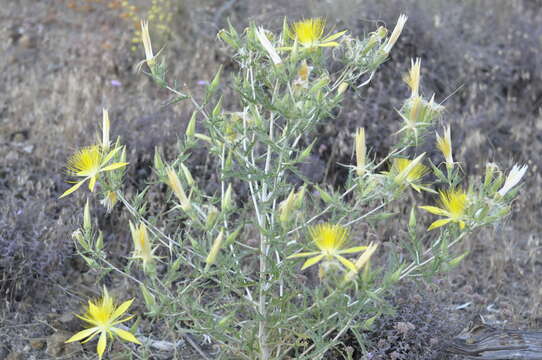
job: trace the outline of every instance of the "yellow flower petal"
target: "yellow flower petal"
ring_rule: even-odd
[[[94,327],[92,328],[86,329],[79,332],[74,335],[67,340],[66,339],[65,343],[69,343],[81,340],[86,338],[89,337],[94,334],[95,336],[99,329],[100,328]],[[90,338],[95,337],[93,336]]]
[[[102,164],[106,164],[121,148],[122,147],[117,147],[111,151],[103,158],[102,163]]]
[[[358,247],[354,247],[347,249],[336,252],[339,254],[347,254],[356,253],[367,249],[369,247],[365,246],[356,246]]]
[[[128,321],[132,319],[135,315],[130,315],[132,316],[129,316],[121,320],[113,322],[112,325],[114,325]]]
[[[86,179],[83,180],[77,183],[73,186],[71,187],[62,194],[59,198],[62,198],[72,193],[78,189],[86,180]]]
[[[99,339],[97,346],[97,351],[100,360],[102,359],[103,354],[105,351],[107,341],[107,337],[106,332],[102,332]]]
[[[104,167],[99,171],[108,171],[117,169],[125,166],[129,164],[130,163],[124,162],[120,162],[118,163],[114,163]]]
[[[141,343],[131,332],[121,329],[113,327],[112,326],[111,330],[120,337],[125,340],[141,345]]]
[[[94,190],[97,179],[97,176],[92,176],[90,179],[88,187],[91,192],[95,191]]]
[[[418,207],[429,212],[436,215],[447,216],[449,216],[449,212],[440,208],[433,206],[420,206]]]
[[[329,36],[324,39],[323,42],[327,42],[332,41],[337,39],[343,35],[348,31],[346,30],[344,30]]]
[[[429,226],[428,231],[432,230],[445,225],[452,221],[452,219],[448,219],[450,218],[446,219],[441,219],[434,222]]]
[[[313,256],[318,254],[321,253],[316,251],[314,252],[306,252],[294,254],[287,257],[287,259],[294,258],[304,257],[309,256]]]
[[[302,270],[303,270],[319,262],[325,255],[323,254],[316,256],[307,260],[306,260],[301,269]]]
[[[350,261],[343,257],[339,255],[334,256],[347,268],[352,271],[357,271],[356,266]]]
[[[119,306],[110,317],[110,321],[113,321],[119,317],[125,312],[127,311],[127,310],[131,305],[134,299],[133,299],[126,301]]]
[[[339,46],[339,43],[337,42],[327,42],[319,44],[316,46],[321,47],[335,47]]]

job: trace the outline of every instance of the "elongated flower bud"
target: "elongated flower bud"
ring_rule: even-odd
[[[99,202],[106,208],[107,213],[110,213],[114,207],[117,202],[117,195],[115,191],[108,191],[105,193],[105,197]]]
[[[275,65],[283,64],[282,63],[282,61],[280,57],[275,49],[267,37],[263,28],[260,27],[255,30],[255,34],[260,43],[264,48]]]
[[[102,147],[104,151],[108,151],[110,146],[110,122],[108,112],[108,110],[104,108],[103,111],[102,133]]]
[[[223,196],[221,204],[222,210],[227,212],[230,208],[231,210],[232,200],[232,186],[233,185],[229,184],[225,193]]]
[[[189,186],[191,186],[194,184],[194,180],[189,169],[182,163],[181,164],[181,168],[183,172],[185,178]]]
[[[187,212],[191,209],[191,202],[187,197],[180,181],[174,169],[169,166],[166,170],[168,178],[168,183],[171,188],[179,201],[183,210]]]
[[[293,189],[292,189],[290,193],[286,199],[280,204],[279,209],[279,220],[282,225],[285,226],[288,224],[291,219],[291,216],[295,206],[296,200],[296,196]]]
[[[408,18],[405,14],[401,14],[398,19],[397,23],[387,43],[384,48],[385,53],[389,53],[397,41],[399,37]]]
[[[365,129],[362,127],[358,129],[355,138],[356,162],[356,175],[361,176],[365,173],[366,159],[366,146]]]
[[[188,139],[191,139],[196,133],[196,118],[197,112],[194,112],[191,117],[186,129],[185,134]]]
[[[356,269],[356,271],[351,270],[345,275],[344,280],[346,282],[353,280],[355,277],[363,267],[367,265],[369,260],[377,249],[379,245],[374,243],[371,243],[367,248],[359,257],[355,262],[354,265]]]
[[[221,248],[224,236],[224,233],[222,229],[221,231],[217,237],[214,241],[208,255],[206,259],[206,265],[205,270],[208,270],[212,264],[216,261],[216,258]]]
[[[211,229],[215,224],[218,217],[219,213],[218,209],[214,206],[213,205],[209,205],[205,224],[206,228],[207,229]]]
[[[141,32],[142,40],[144,47],[146,57],[146,61],[148,65],[151,70],[153,69],[155,62],[154,54],[153,53],[151,41],[148,28],[148,21],[144,20],[141,20]]]
[[[529,166],[525,165],[524,164],[521,168],[517,165],[514,165],[506,179],[504,184],[502,188],[497,192],[501,196],[505,196],[507,192],[508,192],[515,186],[519,183],[526,172]]]
[[[411,91],[411,97],[413,98],[419,96],[419,87],[421,72],[421,59],[418,57],[415,61],[411,60],[411,68],[404,78],[405,83],[410,87]]]
[[[134,246],[134,253],[133,251],[134,258],[140,259],[142,261],[143,269],[148,270],[150,265],[153,263],[154,259],[152,245],[148,235],[147,229],[144,223],[140,223],[136,228],[130,221],[130,228],[133,242]]]
[[[84,208],[83,227],[85,231],[87,231],[91,230],[92,226],[91,222],[90,207],[88,197]]]
[[[452,151],[451,134],[451,130],[449,125],[445,130],[444,135],[441,137],[438,133],[436,134],[437,142],[437,147],[442,153],[444,157],[448,168],[452,168],[454,163],[453,158]]]

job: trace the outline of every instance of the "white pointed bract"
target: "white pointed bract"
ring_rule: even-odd
[[[408,18],[405,14],[401,14],[398,19],[397,23],[387,43],[384,48],[385,53],[389,53],[397,41],[399,37]]]
[[[526,172],[529,166],[525,165],[521,167],[517,166],[519,165],[514,165],[511,170],[505,181],[504,185],[502,187],[498,192],[499,196],[505,196],[512,188],[518,184]]]
[[[262,27],[258,27],[255,32],[256,36],[261,44],[264,48],[275,65],[283,64],[282,63],[282,61],[276,50],[271,43],[267,37],[265,33],[265,31]]]

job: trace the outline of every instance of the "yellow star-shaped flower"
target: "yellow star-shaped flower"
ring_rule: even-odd
[[[95,302],[89,301],[87,311],[84,316],[76,315],[80,319],[92,325],[90,328],[80,331],[65,342],[69,343],[85,339],[83,343],[87,342],[93,339],[96,335],[100,334],[97,346],[97,352],[101,360],[107,344],[107,335],[111,338],[116,335],[123,339],[138,344],[142,343],[130,332],[114,326],[129,320],[134,316],[130,316],[121,320],[116,320],[126,312],[132,303],[133,299],[125,302],[117,307],[114,302],[114,300],[109,294],[104,286],[102,297]]]
[[[440,191],[440,203],[441,207],[429,206],[420,206],[420,208],[436,215],[445,216],[446,218],[435,221],[429,226],[428,231],[445,225],[451,222],[457,223],[462,230],[465,226],[465,217],[468,206],[468,195],[461,189],[453,189],[446,191]]]
[[[81,149],[74,154],[67,162],[67,171],[69,175],[76,177],[82,177],[83,179],[70,188],[61,195],[60,198],[67,196],[75,191],[85,182],[89,179],[89,190],[93,192],[98,178],[99,173],[114,170],[125,166],[129,163],[123,162],[108,164],[113,157],[122,147],[118,147],[107,153],[100,145],[93,145]]]
[[[311,18],[295,22],[289,31],[289,36],[303,47],[309,49],[320,47],[335,47],[340,44],[334,40],[336,40],[346,33],[346,31],[342,31],[331,35],[324,36],[324,34],[326,23],[325,19],[321,18]],[[293,48],[289,47],[282,49],[286,50],[292,50]]]
[[[347,241],[348,235],[348,230],[342,225],[325,223],[316,225],[309,228],[309,233],[314,243],[319,250],[317,251],[297,253],[288,257],[291,258],[305,257],[310,256],[310,258],[303,263],[302,270],[303,270],[317,263],[323,259],[329,260],[333,259],[337,260],[348,269],[352,271],[357,271],[356,266],[349,260],[341,256],[344,254],[349,254],[359,252],[367,249],[367,246],[360,246],[344,249],[343,248]]]

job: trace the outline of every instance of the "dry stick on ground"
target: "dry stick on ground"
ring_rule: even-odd
[[[501,329],[490,326],[484,322],[481,316],[476,316],[462,332],[455,337],[444,347],[444,351],[465,356],[469,358],[488,360],[513,360],[517,359],[532,360],[542,360],[542,330],[521,330]]]

